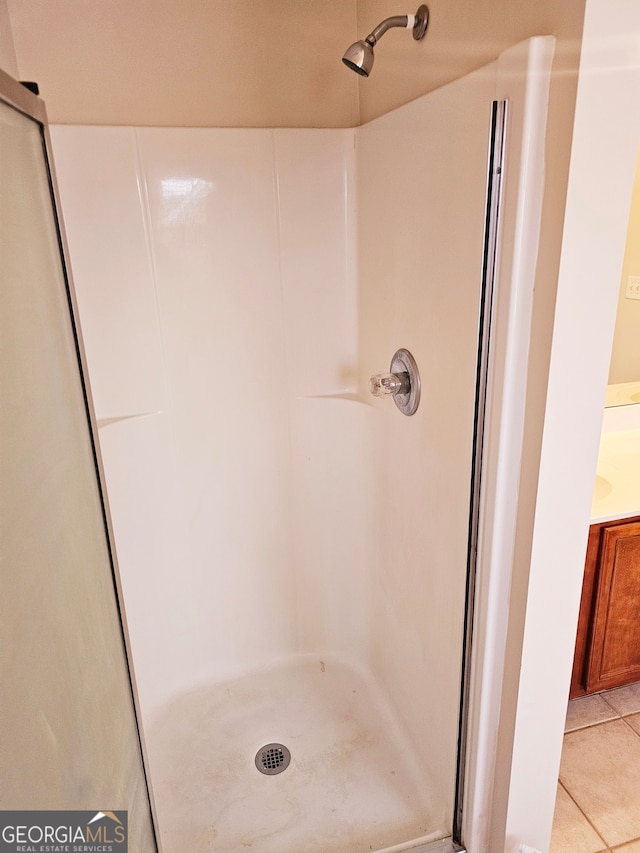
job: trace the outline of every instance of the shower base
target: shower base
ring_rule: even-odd
[[[432,814],[428,779],[419,770],[411,750],[374,687],[348,667],[327,659],[300,657],[267,670],[180,697],[163,714],[149,732],[148,742],[151,774],[163,853],[200,853],[204,851],[278,853],[366,853],[407,849],[446,836],[445,816]],[[285,771],[267,776],[257,770],[256,755],[262,747],[275,743],[285,745],[292,755]]]

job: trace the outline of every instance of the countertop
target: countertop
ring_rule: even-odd
[[[640,405],[628,405],[605,410],[591,514],[591,523],[640,515]]]

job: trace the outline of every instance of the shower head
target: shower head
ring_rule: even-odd
[[[343,63],[361,76],[368,77],[373,66],[374,58],[373,45],[367,40],[362,40],[351,45],[346,51],[342,59]]]
[[[414,40],[421,40],[426,32],[429,20],[429,11],[427,5],[421,5],[415,15],[406,15],[389,17],[381,22],[364,40],[356,42],[349,47],[342,58],[342,62],[361,76],[368,77],[372,69],[374,61],[374,53],[373,49],[377,42],[390,28],[397,27],[412,29]]]

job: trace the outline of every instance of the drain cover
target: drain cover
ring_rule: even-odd
[[[270,743],[260,748],[257,753],[255,759],[255,763],[258,770],[262,773],[268,775],[275,775],[284,771],[289,765],[291,758],[291,754],[287,747],[279,743]]]

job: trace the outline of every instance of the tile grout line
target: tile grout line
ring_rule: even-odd
[[[591,694],[596,696],[600,696],[605,703],[609,708],[614,716],[603,720],[598,720],[594,722],[582,724],[569,729],[565,728],[564,733],[566,735],[576,731],[580,731],[607,723],[617,719],[626,719],[626,718],[640,713],[640,708],[625,713],[621,713],[609,703],[602,692],[598,694]],[[577,701],[587,697],[579,697],[575,700],[569,700],[572,701]]]
[[[617,713],[616,716],[609,718],[591,723],[583,725],[567,730],[565,730],[564,734],[565,736],[576,732],[583,731],[589,729],[598,727],[615,721],[623,718]]]
[[[634,686],[632,685],[628,685],[625,687],[614,688],[610,690],[606,690],[600,693],[594,695],[599,695],[608,706],[621,718],[625,716],[630,716],[636,713],[640,713],[640,701],[638,702],[638,706],[637,710],[628,712],[627,714],[623,714],[618,711],[614,707],[608,700],[605,695],[617,690],[624,691]]]
[[[574,728],[569,729],[565,728],[564,735],[577,731],[581,731],[607,722],[611,722],[612,720],[620,717],[619,712],[608,703],[602,694],[587,694],[586,696],[578,698],[574,700],[570,700],[569,705],[573,701],[580,701],[580,699],[584,699],[591,695],[600,696],[610,710],[615,716],[604,720],[598,720],[592,723],[588,723],[583,725],[579,725]]]
[[[558,783],[560,785],[571,800],[604,845],[601,851],[596,851],[596,853],[607,853],[610,849],[608,844],[597,829],[593,823],[580,806],[566,786],[566,785],[559,780]]]
[[[635,729],[631,725],[628,721],[627,718],[636,714],[637,712],[632,713],[634,714],[630,714],[624,717],[621,717],[621,720],[624,722],[628,729],[632,731],[634,735],[635,735],[640,738],[640,732],[639,732]]]
[[[614,717],[609,718],[595,722],[578,726],[570,729],[566,729],[564,733],[565,735],[574,733],[580,731],[584,731],[588,729],[597,727],[614,721],[621,718],[619,715]]]

